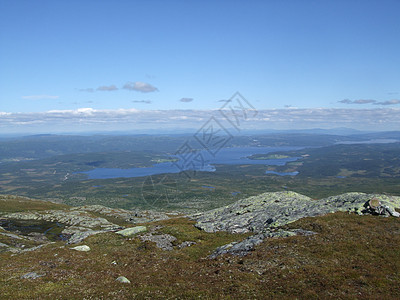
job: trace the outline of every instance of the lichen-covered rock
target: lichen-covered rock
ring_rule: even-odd
[[[180,249],[184,248],[189,247],[196,244],[196,242],[192,241],[185,241],[183,242],[176,247],[179,249]]]
[[[368,214],[370,213],[366,208],[370,200],[375,199],[379,201],[383,205],[388,207],[393,210],[396,208],[400,208],[400,197],[396,196],[392,196],[377,194],[369,194],[353,192],[354,193],[347,193],[322,199],[317,201],[322,205],[328,205],[332,207],[333,212],[338,211],[347,211],[354,212],[360,214]]]
[[[377,198],[373,198],[365,204],[366,210],[366,212],[375,215],[389,216],[400,217],[400,214],[394,210],[394,209],[387,205],[385,205]]]
[[[128,210],[117,208],[111,208],[100,205],[87,205],[83,206],[79,206],[70,209],[73,210],[99,213],[106,216],[110,216],[122,219],[127,222],[136,223],[140,223],[149,222],[168,219],[169,217],[168,215],[162,212],[153,211],[149,210]]]
[[[97,217],[85,211],[81,211],[73,209],[69,210],[51,210],[39,212],[27,212],[11,213],[2,217],[7,219],[26,220],[56,222],[64,225],[65,227],[62,232],[63,235],[69,237],[66,243],[70,244],[79,243],[90,235],[122,229],[123,227],[110,222],[106,219],[101,217]]]
[[[50,211],[36,212],[31,212],[11,213],[2,217],[9,219],[28,220],[41,220],[51,222],[56,222],[61,223],[67,226],[78,226],[85,227],[93,229],[95,228],[102,229],[117,229],[120,227],[110,222],[104,218],[98,217],[93,217],[92,215],[85,212],[72,210],[48,210]]]
[[[89,236],[100,233],[120,230],[119,234],[129,236],[146,230],[145,226],[139,226],[122,230],[124,227],[115,224],[102,217],[98,217],[98,214],[122,219],[129,222],[146,222],[167,219],[169,218],[167,214],[161,212],[145,211],[131,211],[127,210],[110,208],[99,205],[88,205],[62,210],[51,210],[36,212],[21,212],[5,214],[2,218],[8,219],[25,220],[56,222],[61,224],[65,227],[62,232],[63,237],[67,239],[67,244],[79,243]]]
[[[298,234],[309,235],[315,233],[299,229],[288,231],[276,228],[303,218],[322,215],[339,211],[347,211],[357,213],[361,215],[375,212],[380,209],[393,216],[399,216],[394,208],[400,208],[400,197],[381,195],[358,193],[348,193],[319,200],[315,200],[300,194],[288,191],[284,192],[265,193],[260,195],[237,201],[237,202],[227,206],[198,214],[192,215],[191,218],[197,221],[196,227],[208,232],[226,231],[232,233],[243,233],[252,232],[256,233],[240,242],[236,242],[225,245],[218,248],[210,255],[211,259],[223,254],[246,255],[251,251],[266,238],[277,237],[285,237]]]
[[[259,245],[263,240],[267,238],[288,237],[298,235],[311,235],[316,234],[315,232],[299,229],[294,229],[289,231],[281,229],[277,229],[277,230],[265,232],[266,233],[261,233],[248,237],[242,241],[230,243],[217,248],[208,258],[213,259],[219,256],[224,254],[228,254],[240,256],[245,256],[250,252],[254,250],[255,246]]]
[[[156,235],[150,234],[144,234],[146,235],[141,235],[140,238],[143,241],[148,241],[156,243],[156,246],[161,249],[166,251],[170,251],[173,250],[173,246],[172,242],[176,241],[178,239],[177,238],[171,235],[167,234]]]
[[[70,236],[67,241],[67,244],[74,244],[82,242],[83,240],[92,235],[93,235],[104,232],[105,231],[95,231],[91,230],[79,231],[73,231],[70,234],[71,230],[66,229],[68,230],[64,230],[63,233],[65,235],[70,235]]]
[[[146,226],[134,226],[136,227],[127,228],[116,232],[116,233],[126,237],[129,237],[141,232],[143,232],[147,230]]]
[[[230,243],[217,248],[208,258],[213,259],[221,255],[226,254],[230,254],[234,255],[243,256],[247,255],[249,252],[253,250],[255,246],[261,243],[264,239],[265,238],[263,234],[259,234],[247,238],[242,241]]]
[[[35,272],[30,272],[28,273],[27,273],[21,276],[21,279],[35,279],[45,276],[44,274],[39,274]]]
[[[377,198],[384,205],[394,212],[394,207],[400,207],[400,197],[381,195],[370,195],[362,193],[350,193],[334,196],[319,200],[313,200],[306,196],[293,192],[283,192],[265,193],[260,195],[247,198],[227,206],[202,213],[192,215],[191,218],[197,221],[196,227],[208,232],[226,231],[232,233],[244,233],[249,232],[260,233],[264,232],[268,229],[275,228],[290,223],[305,217],[311,217],[339,211],[344,211],[355,212],[359,214],[367,213],[365,205],[371,198]]]
[[[0,242],[0,249],[1,247],[8,248],[9,246],[5,244]]]

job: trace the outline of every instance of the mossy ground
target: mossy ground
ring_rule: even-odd
[[[0,299],[101,299],[164,298],[192,299],[197,297],[211,299],[287,298],[376,299],[400,299],[400,247],[400,219],[340,213],[336,213],[320,217],[303,219],[286,226],[290,228],[300,228],[316,231],[318,235],[270,239],[258,246],[256,250],[246,257],[223,256],[211,261],[206,257],[215,247],[245,237],[224,233],[210,234],[200,231],[193,226],[193,222],[183,218],[171,219],[154,223],[149,226],[164,225],[158,232],[172,234],[178,238],[176,245],[185,240],[196,241],[196,245],[179,250],[163,251],[150,242],[142,242],[137,238],[127,238],[111,233],[94,235],[83,242],[93,250],[86,252],[78,252],[70,249],[61,242],[49,245],[32,253],[25,253],[12,256],[8,253],[0,253]],[[19,278],[24,274],[31,271],[46,275],[34,280]],[[119,276],[126,276],[131,284],[124,284],[114,281]]]

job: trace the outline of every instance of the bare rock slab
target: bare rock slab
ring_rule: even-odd
[[[171,235],[167,234],[156,235],[151,234],[147,234],[140,236],[140,238],[143,242],[148,241],[156,243],[156,246],[161,249],[165,251],[169,251],[173,250],[173,242],[177,240],[177,238]]]
[[[27,273],[21,276],[21,279],[36,279],[44,276],[46,275],[35,273],[37,272],[30,272],[28,273]]]
[[[136,227],[127,228],[116,232],[116,233],[126,237],[129,237],[141,232],[143,232],[147,230],[146,226],[134,226]]]

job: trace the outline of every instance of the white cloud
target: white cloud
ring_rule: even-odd
[[[111,130],[158,129],[161,122],[165,128],[200,128],[212,116],[218,119],[224,127],[229,128],[230,124],[218,110],[139,110],[132,108],[112,110],[98,109],[85,107],[72,110],[53,110],[44,112],[18,113],[0,112],[0,132],[6,133],[10,131],[29,131],[40,130],[40,132],[69,131]],[[283,108],[281,109],[260,110],[256,117],[252,117],[245,120],[240,119],[240,128],[245,129],[288,129],[311,128],[329,128],[344,126],[357,129],[374,130],[400,130],[400,108],[346,109],[322,108],[303,109]]]
[[[59,97],[60,96],[48,95],[30,95],[28,96],[24,96],[20,97],[23,99],[30,100],[37,100],[54,99],[58,99]]]
[[[384,102],[377,102],[373,104],[377,105],[395,105],[400,104],[400,100],[396,99],[392,99],[394,100],[382,101]]]
[[[195,99],[191,98],[182,98],[178,101],[187,103],[190,102],[191,102]]]
[[[158,91],[158,89],[150,84],[149,83],[139,82],[127,82],[123,87],[124,89],[137,91],[145,93]]]
[[[102,91],[114,91],[119,89],[114,85],[110,85],[108,86],[100,86],[95,90]]]
[[[172,116],[168,119],[175,120],[187,120],[190,118],[187,116]]]
[[[346,99],[338,101],[339,103],[348,104],[366,104],[381,105],[385,105],[383,106],[390,105],[395,105],[400,104],[400,100],[396,99],[385,101],[380,101],[369,99],[363,99],[353,100]]]
[[[91,93],[95,91],[94,90],[93,88],[87,88],[83,89],[77,89],[82,92],[87,92]]]
[[[338,103],[349,104],[369,104],[378,102],[376,100],[368,99],[363,99],[353,100],[345,99],[337,102],[340,102]]]
[[[150,104],[153,102],[150,100],[134,100],[131,102],[136,103],[141,103]]]
[[[97,111],[92,108],[79,108],[74,112],[77,114],[93,115],[94,111],[95,112]]]

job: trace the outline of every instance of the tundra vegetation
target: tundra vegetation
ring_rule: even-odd
[[[313,217],[308,217],[283,225],[281,229],[288,231],[300,228],[316,234],[267,238],[245,256],[225,254],[210,259],[209,255],[218,247],[248,238],[251,233],[231,233],[224,231],[208,233],[195,227],[196,222],[186,217],[172,215],[167,219],[134,224],[145,226],[153,236],[173,236],[172,249],[166,250],[159,248],[156,243],[142,239],[136,235],[126,237],[111,231],[93,235],[72,246],[63,241],[45,243],[43,247],[35,247],[39,243],[20,234],[15,234],[20,239],[10,236],[5,230],[1,230],[0,275],[1,299],[15,298],[24,299],[117,298],[121,299],[142,298],[188,298],[199,297],[215,299],[220,298],[270,298],[274,297],[289,298],[399,298],[399,266],[400,223],[398,218],[356,214],[347,212],[337,212]],[[1,203],[7,202],[7,211],[1,215],[28,211],[42,213],[52,210],[69,211],[68,207],[11,196],[3,196]],[[126,221],[120,219],[121,226],[135,226]],[[5,244],[20,251],[7,251]],[[188,241],[193,243],[185,247],[179,246]],[[111,214],[103,212],[102,217],[106,218]],[[95,218],[102,214],[97,212],[91,217]],[[295,196],[299,201],[303,197]]]

